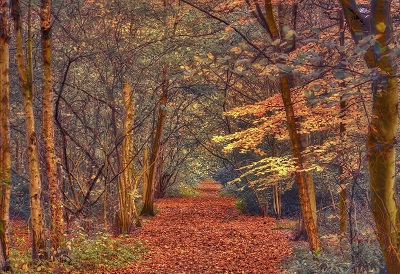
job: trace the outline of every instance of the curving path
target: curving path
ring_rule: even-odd
[[[127,269],[115,270],[107,273],[214,273],[279,273],[280,262],[291,253],[289,234],[288,230],[274,230],[276,220],[268,218],[240,215],[235,207],[233,198],[221,197],[217,194],[220,188],[220,184],[207,182],[200,184],[199,189],[200,197],[161,199],[157,205],[161,212],[154,217],[145,220],[142,228],[134,233],[149,249],[142,259]]]

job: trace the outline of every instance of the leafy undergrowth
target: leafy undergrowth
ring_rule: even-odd
[[[321,237],[321,243],[323,252],[319,252],[313,256],[309,251],[306,243],[299,241],[293,249],[292,255],[285,263],[285,270],[283,273],[288,274],[295,273],[299,274],[318,273],[333,273],[337,274],[346,273],[388,273],[385,266],[379,245],[375,236],[372,232],[363,236],[364,240],[358,238],[350,245],[348,238],[341,238],[340,236],[333,234]]]
[[[138,259],[146,250],[142,243],[135,238],[128,236],[121,236],[115,237],[109,234],[99,232],[93,235],[89,235],[83,232],[75,231],[74,235],[67,241],[66,248],[68,250],[68,255],[63,255],[54,260],[39,262],[41,263],[33,263],[28,241],[29,237],[26,223],[13,221],[14,232],[17,237],[10,251],[10,260],[13,271],[12,273],[88,273],[97,272],[115,268],[124,267]]]
[[[291,254],[290,230],[275,230],[276,224],[275,219],[241,215],[234,205],[235,198],[223,197],[218,196],[220,185],[215,183],[202,183],[198,190],[200,197],[162,199],[157,205],[160,209],[160,214],[152,218],[145,219],[143,228],[135,232],[133,237],[138,237],[148,249],[147,253],[127,269],[117,269],[106,273],[281,273],[280,267],[283,260]]]

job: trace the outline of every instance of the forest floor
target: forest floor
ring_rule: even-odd
[[[127,268],[114,270],[102,273],[252,273],[280,273],[282,263],[292,252],[291,232],[275,219],[242,215],[234,204],[235,198],[219,196],[220,184],[207,182],[200,184],[198,189],[199,197],[160,199],[156,205],[159,212],[155,217],[145,218],[142,227],[132,234],[132,237],[137,237],[148,249],[141,259]]]

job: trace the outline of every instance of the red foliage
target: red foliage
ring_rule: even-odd
[[[217,196],[220,184],[206,182],[199,186],[200,197],[184,198],[174,198],[159,200],[158,207],[161,212],[155,217],[145,220],[143,227],[131,236],[138,237],[149,250],[144,258],[127,269],[121,270],[115,270],[107,273],[279,273],[281,261],[291,253],[291,249],[289,240],[290,234],[288,230],[273,230],[275,223],[275,219],[240,215],[235,207],[233,198],[221,197]]]

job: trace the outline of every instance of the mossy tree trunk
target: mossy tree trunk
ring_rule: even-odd
[[[26,126],[27,144],[28,148],[29,178],[30,202],[30,216],[33,240],[32,247],[32,258],[35,260],[42,259],[47,257],[43,228],[43,220],[41,204],[41,182],[38,161],[35,126],[35,122],[33,108],[33,98],[34,92],[33,88],[32,55],[32,42],[30,13],[31,11],[31,1],[29,1],[28,20],[28,38],[26,64],[24,58],[21,12],[20,4],[19,0],[12,0],[12,15],[14,23],[14,28],[16,40],[16,57],[18,72],[22,85],[22,92]]]
[[[370,180],[371,204],[379,241],[388,269],[390,273],[400,273],[399,219],[395,193],[395,148],[398,119],[398,87],[396,69],[392,62],[390,44],[392,40],[391,5],[391,0],[371,0],[371,14],[368,18],[364,16],[354,0],[341,0],[342,7],[354,41],[358,43],[364,35],[374,35],[376,39],[375,43],[365,54],[364,58],[369,67],[373,70],[376,77],[373,81],[372,88],[373,99],[372,110],[367,140],[368,161]]]

